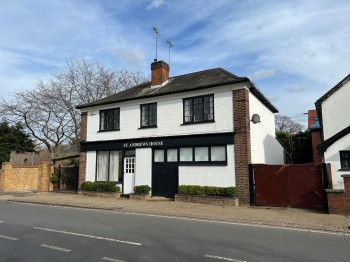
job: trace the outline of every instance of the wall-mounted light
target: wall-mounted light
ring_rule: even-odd
[[[90,114],[91,115],[95,115],[97,113],[95,111],[91,111]]]

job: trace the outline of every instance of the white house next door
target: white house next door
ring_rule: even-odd
[[[124,157],[124,180],[123,193],[125,194],[129,194],[134,192],[133,189],[135,185],[135,157]]]

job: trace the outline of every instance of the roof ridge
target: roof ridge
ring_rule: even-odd
[[[171,78],[181,77],[185,76],[192,75],[200,73],[203,73],[208,71],[219,70],[223,68],[210,68],[212,69],[207,69],[203,70],[190,73],[179,75],[174,76],[170,77],[169,76],[169,80]]]

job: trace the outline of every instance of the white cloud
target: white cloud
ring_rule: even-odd
[[[144,65],[146,64],[146,60],[145,56],[141,51],[137,49],[121,48],[117,48],[116,51],[117,55],[128,64],[132,66],[137,66]]]
[[[276,70],[274,69],[260,69],[262,70],[255,71],[255,72],[251,74],[250,78],[253,80],[263,79],[264,78],[268,78],[274,75],[275,75]]]
[[[163,5],[165,3],[164,0],[152,0],[150,4],[148,4],[146,8],[147,10],[156,9]]]

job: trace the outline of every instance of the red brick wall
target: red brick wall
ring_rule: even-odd
[[[251,148],[249,112],[249,91],[246,89],[233,90],[233,106],[234,128],[235,134],[234,136],[235,166],[236,186],[238,190],[240,201],[242,203],[248,204],[250,200],[249,185],[249,171],[248,166],[251,162]]]
[[[326,190],[327,192],[328,201],[329,213],[332,214],[337,214],[350,215],[350,175],[343,175],[344,183],[344,190]]]
[[[169,65],[166,63],[162,61],[158,61],[151,64],[151,69],[152,73],[151,78],[151,84],[152,86],[161,85],[161,84],[169,79]]]
[[[79,179],[78,188],[80,188],[81,184],[81,183],[85,181],[86,173],[86,152],[80,152],[79,172]],[[81,114],[81,121],[80,140],[82,141],[86,141],[87,137],[87,113],[85,112]]]

